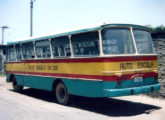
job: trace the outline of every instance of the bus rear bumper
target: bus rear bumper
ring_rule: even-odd
[[[148,93],[155,91],[161,90],[160,89],[160,84],[159,83],[157,84],[146,86],[134,87],[130,88],[116,89],[104,89],[104,96],[107,97],[115,97],[119,96],[134,95]]]

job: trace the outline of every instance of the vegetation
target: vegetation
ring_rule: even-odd
[[[158,38],[165,38],[165,26],[161,25],[156,27],[152,27],[151,25],[146,25],[146,27],[148,27],[152,29],[152,37],[153,39]]]
[[[161,25],[159,26],[158,26],[152,29],[152,32],[155,33],[165,33],[165,26]]]
[[[156,26],[158,27],[153,27],[150,25],[145,25],[148,27],[152,29],[152,33],[154,34],[158,34],[165,33],[165,26],[164,25]]]

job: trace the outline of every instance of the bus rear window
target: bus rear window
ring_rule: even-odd
[[[102,33],[102,37],[103,53],[106,54],[131,54],[135,53],[135,49],[132,38],[131,33],[129,28],[105,28],[107,29],[103,29],[101,33]]]
[[[136,44],[138,53],[141,54],[151,54],[155,53],[153,47],[151,35],[149,32],[141,30],[135,29],[133,31]]]

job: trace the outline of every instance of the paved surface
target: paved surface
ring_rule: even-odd
[[[26,88],[22,94],[14,92],[12,90],[11,84],[5,82],[5,78],[1,76],[0,81],[0,120],[165,120],[165,100],[155,99],[144,96],[137,96],[121,97],[110,99],[89,99],[80,97],[76,97],[73,103],[69,106],[63,106],[58,104],[54,102],[54,98],[50,92]]]

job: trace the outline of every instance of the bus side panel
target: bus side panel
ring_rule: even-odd
[[[24,76],[24,86],[27,86],[33,88],[46,90],[51,91],[52,90],[52,86],[55,79],[56,78],[47,77],[33,76]]]
[[[103,82],[101,81],[94,81],[82,80],[72,79],[74,80],[70,79],[62,79],[66,86],[68,90],[69,94],[81,96],[90,97],[103,97]]]
[[[32,86],[32,80],[35,79],[31,76],[24,76],[24,86],[30,87],[34,88]]]
[[[24,76],[22,75],[15,75],[16,80],[18,85],[19,85],[23,86],[24,84]]]
[[[60,80],[64,83],[67,88],[67,89],[69,93],[69,94],[81,96],[90,97],[103,97],[103,82],[101,81],[94,81],[82,80],[61,78]],[[48,77],[32,76],[24,76],[24,86],[27,86],[32,88],[41,89],[45,90],[52,91],[52,85],[53,87],[54,80],[59,79],[59,78]]]

